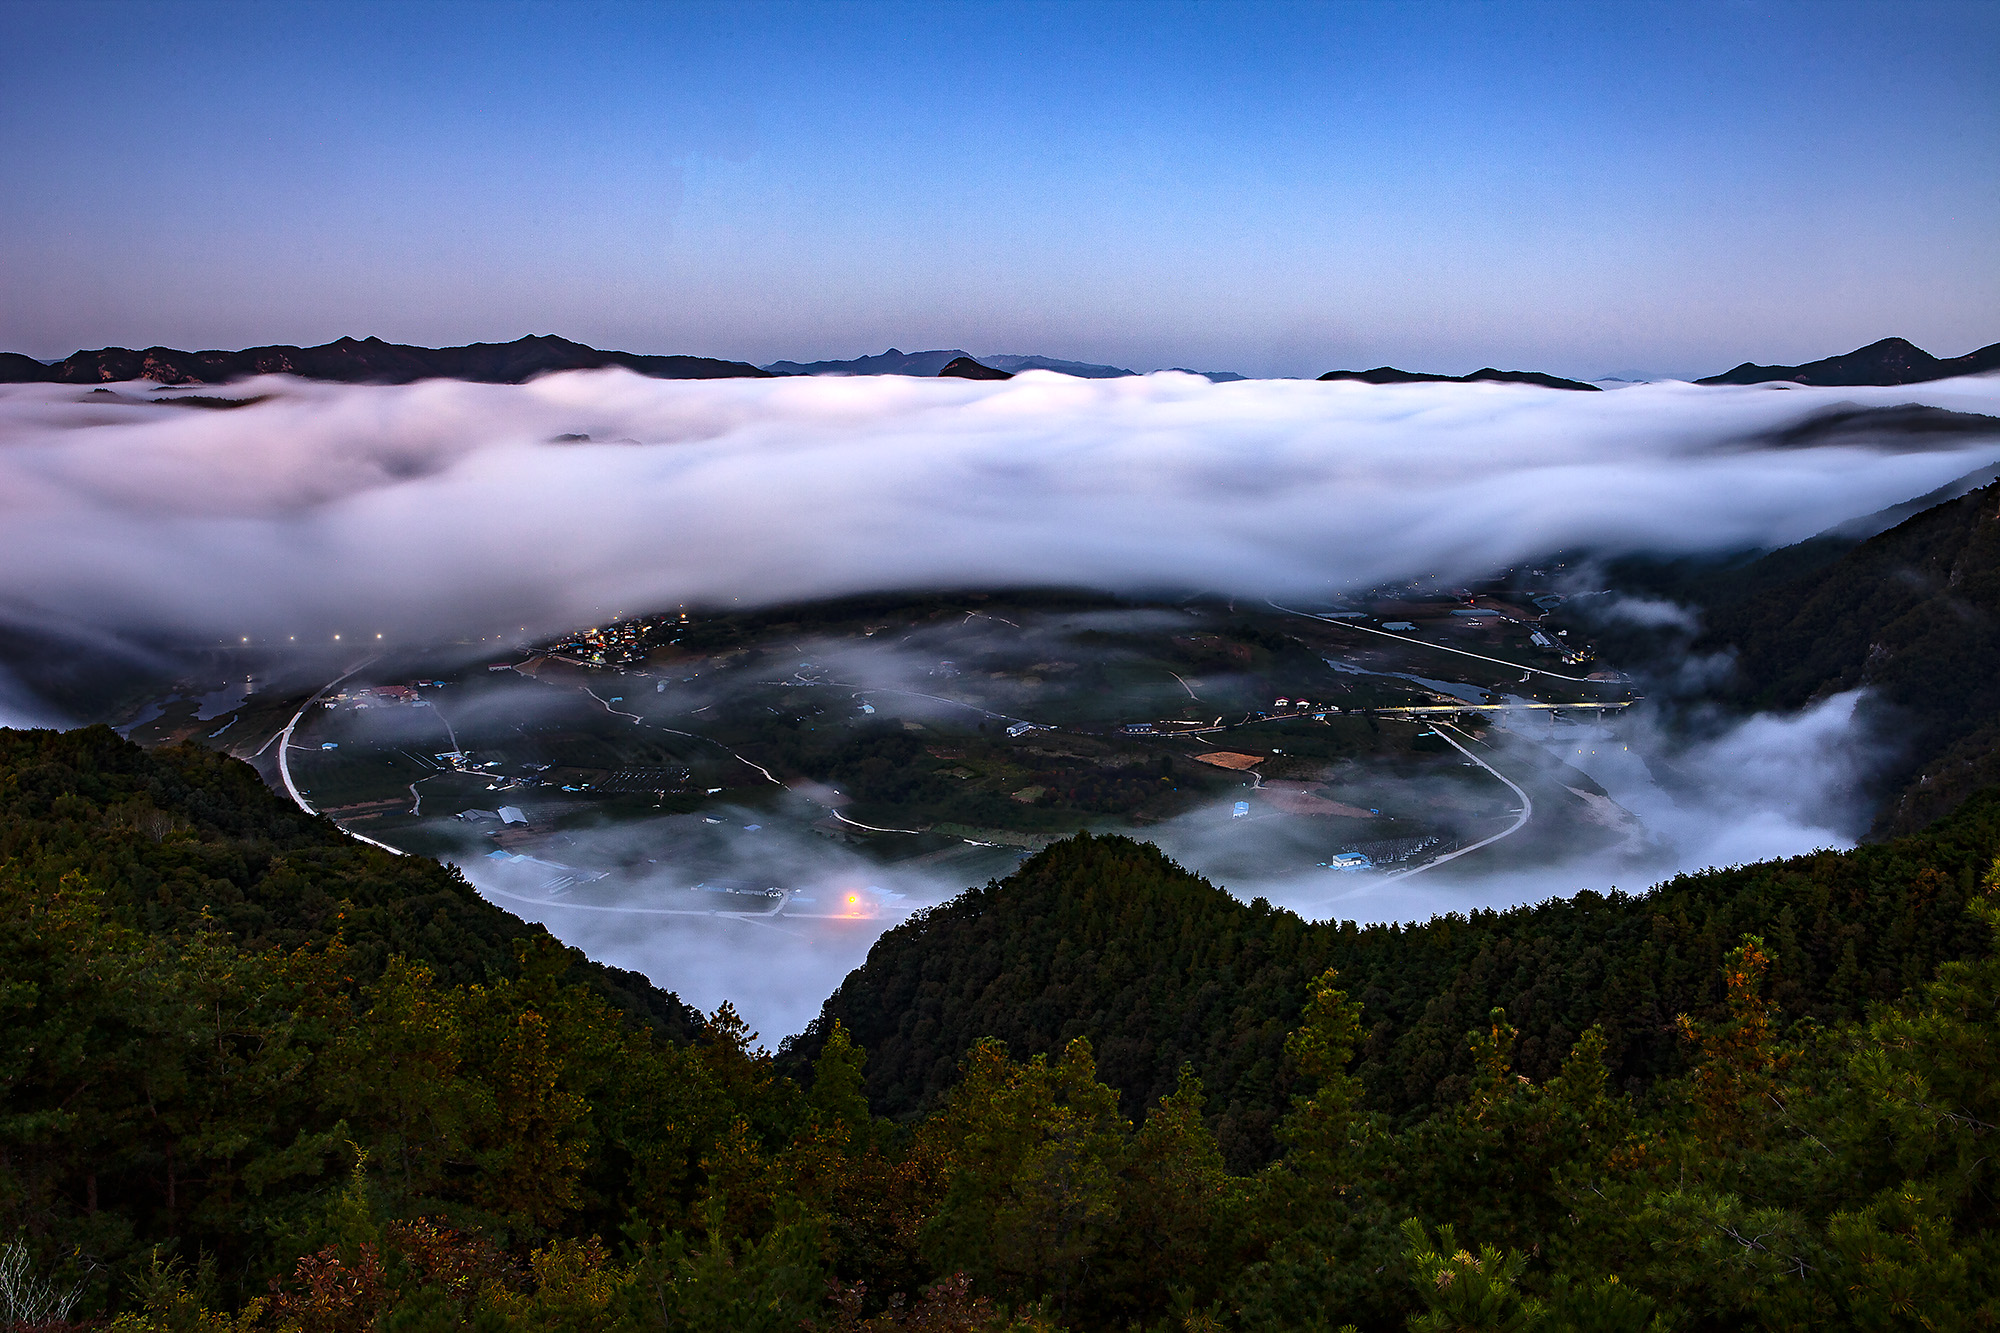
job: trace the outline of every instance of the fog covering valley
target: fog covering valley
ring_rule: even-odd
[[[640,970],[705,1009],[729,999],[770,1039],[799,1030],[882,930],[1079,827],[1134,833],[1233,891],[1319,917],[1401,921],[1612,886],[1635,891],[1677,872],[1851,844],[1869,826],[1874,770],[1895,756],[1895,731],[1852,690],[1789,713],[1732,714],[1710,697],[1733,664],[1687,654],[1699,616],[1671,600],[1608,582],[1617,556],[1735,554],[1780,547],[1915,499],[2000,462],[2000,437],[1962,419],[1867,413],[1914,403],[1961,414],[2000,414],[2000,383],[1989,377],[1883,390],[1641,385],[1596,395],[1500,386],[1229,383],[1172,373],[1101,382],[1032,371],[1004,384],[875,378],[673,382],[608,371],[551,375],[525,385],[330,386],[274,377],[196,393],[147,385],[0,388],[0,724],[114,723],[147,743],[186,737],[250,758],[277,784],[278,731],[297,716],[290,765],[305,797],[359,834],[456,862],[495,901],[607,962]],[[647,652],[616,667],[582,666],[568,636],[622,617],[655,617]],[[1652,654],[1603,664],[1554,657],[1620,625],[1654,634]],[[1503,705],[1485,718],[1394,714],[1444,702]],[[1374,864],[1357,872],[1322,863],[1363,847]],[[525,810],[526,826],[458,815]],[[779,887],[777,910],[744,898]]]

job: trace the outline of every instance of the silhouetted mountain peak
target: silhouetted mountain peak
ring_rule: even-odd
[[[1539,372],[1503,371],[1489,367],[1461,376],[1402,371],[1393,367],[1385,366],[1366,371],[1331,370],[1317,378],[1322,381],[1352,380],[1378,385],[1413,383],[1515,383],[1555,389],[1602,392],[1599,386],[1562,378]]]
[[[1012,373],[982,364],[969,356],[961,356],[956,358],[938,372],[938,377],[948,377],[992,381],[1012,379]]]
[[[1705,385],[1739,385],[1786,382],[1825,387],[1902,385],[2000,370],[2000,342],[1954,358],[1940,360],[1902,337],[1889,337],[1842,355],[1791,366],[1744,363],[1724,373],[1696,381]]]

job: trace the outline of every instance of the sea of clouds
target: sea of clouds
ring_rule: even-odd
[[[1304,600],[1424,576],[1468,578],[1558,550],[1692,552],[1781,545],[1930,491],[2000,457],[2000,437],[1871,440],[1864,431],[1818,447],[1774,447],[1776,433],[1835,405],[1925,403],[1966,412],[2000,412],[2000,376],[1880,390],[1648,385],[1595,394],[1495,385],[1373,385],[1284,381],[1218,384],[1180,373],[1089,382],[1036,371],[1002,383],[873,378],[673,382],[605,371],[551,375],[527,385],[330,386],[274,377],[224,388],[0,386],[0,631],[26,631],[113,653],[121,646],[251,641],[403,645],[535,634],[677,605],[747,605],[885,589],[1051,584],[1136,592],[1173,589]],[[1721,722],[1694,736],[1656,732],[1653,714],[1522,738],[1587,770],[1647,828],[1647,845],[1559,864],[1482,873],[1470,858],[1423,877],[1229,885],[1320,916],[1402,920],[1619,884],[1636,889],[1669,872],[1849,843],[1867,821],[1858,790],[1883,747],[1866,733],[1853,695],[1793,715]],[[730,997],[771,1034],[795,1030],[899,908],[858,929],[609,914],[508,903],[611,961],[641,968],[707,1006]],[[65,718],[0,665],[0,724],[52,724]],[[1159,832],[1168,848],[1199,862],[1205,835],[1198,819]],[[890,884],[906,906],[937,900],[963,885],[913,881]],[[160,404],[187,393],[261,400],[229,410]],[[1633,603],[1629,614],[1649,624],[1686,624],[1682,607]],[[825,871],[825,847],[802,842],[792,853]]]
[[[1037,371],[1000,384],[884,377],[668,382],[606,370],[553,375],[525,385],[328,386],[275,377],[200,394],[268,398],[230,411],[159,405],[152,385],[119,386],[112,395],[46,384],[0,387],[0,620],[92,633],[180,635],[192,640],[385,634],[392,640],[557,629],[612,613],[691,603],[755,603],[884,588],[1053,583],[1132,591],[1172,587],[1294,598],[1423,575],[1469,576],[1558,549],[1682,551],[1785,543],[1936,487],[2000,453],[1996,440],[1916,451],[1853,440],[1818,448],[1760,448],[1759,438],[1833,404],[1922,402],[1980,412],[2000,409],[2000,378],[1888,389],[1712,388],[1666,383],[1592,394],[1510,386],[1208,381],[1179,373],[1091,382]]]

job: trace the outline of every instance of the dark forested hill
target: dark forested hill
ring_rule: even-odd
[[[1955,358],[1938,358],[1900,337],[1886,338],[1852,352],[1794,366],[1762,365],[1748,361],[1726,372],[1696,381],[1703,385],[1748,384],[1787,381],[1817,386],[1899,385],[1932,381],[1961,375],[1978,374],[2000,369],[2000,343],[1992,344]]]
[[[307,816],[271,793],[250,766],[193,745],[144,750],[101,726],[71,732],[0,730],[0,866],[44,888],[80,872],[105,894],[108,909],[129,926],[151,935],[184,935],[200,929],[222,930],[245,949],[294,948],[342,934],[355,968],[372,975],[394,954],[425,963],[447,984],[477,983],[513,973],[515,941],[547,933],[480,898],[456,871],[423,857],[395,857],[350,839],[327,820]],[[571,951],[568,981],[588,986],[624,1012],[674,1039],[685,1040],[701,1030],[700,1015],[638,974],[607,968]]]
[[[50,367],[16,356],[0,363],[0,382],[42,382],[92,384],[144,379],[167,384],[222,383],[263,374],[290,374],[308,379],[353,383],[408,383],[436,377],[486,383],[519,383],[552,371],[621,367],[652,378],[695,379],[766,376],[770,373],[746,363],[683,355],[644,355],[596,349],[552,335],[522,337],[512,342],[433,349],[385,342],[378,338],[345,338],[315,347],[276,345],[233,351],[184,351],[161,347],[140,350],[113,348],[78,352]]]
[[[954,359],[937,372],[938,378],[958,378],[976,380],[1004,380],[1013,378],[1013,373],[985,365],[968,356],[961,356]]]
[[[1058,1050],[1080,1034],[1094,1042],[1102,1078],[1122,1093],[1130,1114],[1171,1091],[1184,1061],[1205,1081],[1224,1153],[1240,1168],[1268,1156],[1290,1092],[1283,1059],[1284,1034],[1296,1026],[1309,979],[1332,966],[1368,1016],[1358,1073],[1375,1108],[1409,1117],[1463,1100],[1474,1068],[1462,1035],[1502,1005],[1520,1032],[1515,1067],[1536,1080],[1552,1076],[1581,1031],[1600,1025],[1613,1080],[1634,1091],[1681,1069],[1674,1015],[1716,1011],[1722,958],[1749,931],[1770,942],[1774,998],[1787,1018],[1834,1023],[1899,995],[1942,961],[1979,951],[1985,937],[1962,911],[2000,845],[2000,792],[1988,792],[1924,835],[1860,849],[1679,877],[1644,897],[1588,894],[1508,911],[1442,917],[1415,927],[1312,924],[1261,902],[1246,906],[1146,845],[1115,837],[1070,839],[1032,858],[1012,877],[969,892],[885,934],[792,1052],[796,1061],[811,1056],[837,1020],[871,1053],[867,1089],[879,1112],[906,1117],[935,1105],[954,1080],[957,1060],[974,1040],[997,1035],[1019,1054]]]
[[[1894,710],[1902,749],[1878,827],[1893,834],[1913,831],[1946,812],[1973,790],[2000,779],[2000,485],[1991,485],[1925,511],[1829,560],[1836,548],[1823,544],[1814,560],[1800,560],[1799,549],[1775,553],[1731,576],[1758,593],[1709,605],[1701,651],[1727,650],[1736,654],[1738,698],[1754,707],[1794,708],[1839,690],[1867,686],[1881,705]],[[1793,578],[1769,578],[1766,565],[1783,575],[1800,570]]]
[[[2000,866],[2000,792],[1974,796],[1948,823],[1893,843],[1680,879],[1643,898],[1595,896],[1401,929],[1310,925],[1261,903],[1244,905],[1129,839],[1078,837],[888,935],[827,1009],[803,1087],[758,1050],[725,1006],[690,1044],[662,1041],[603,1003],[635,989],[475,899],[448,871],[358,845],[268,797],[245,767],[197,750],[140,751],[102,731],[0,733],[0,1324],[50,1333],[370,1333],[471,1328],[498,1333],[1162,1333],[1290,1333],[1310,1329],[1706,1330],[1993,1327],[2000,1303],[1994,1126],[2000,1123]],[[928,1107],[914,1125],[875,1120],[862,1093]],[[873,1033],[872,1054],[834,1016]]]
[[[1354,380],[1378,385],[1414,383],[1514,383],[1577,391],[1601,391],[1600,386],[1549,375],[1541,372],[1503,371],[1488,367],[1460,376],[1420,372],[1408,372],[1385,366],[1366,371],[1333,370],[1316,377],[1321,381]]]

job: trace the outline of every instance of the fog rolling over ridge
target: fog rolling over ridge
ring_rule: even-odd
[[[1494,764],[1521,778],[1537,746],[1601,782],[1624,828],[1615,844],[1550,857],[1474,855],[1418,874],[1257,873],[1261,839],[1277,837],[1317,843],[1323,856],[1338,846],[1300,820],[1282,831],[1230,818],[1231,798],[1135,833],[1245,901],[1259,896],[1311,919],[1413,922],[1440,914],[1536,902],[1586,889],[1639,891],[1674,874],[1853,844],[1869,815],[1860,789],[1886,746],[1856,719],[1852,692],[1795,715],[1761,715],[1710,729],[1698,739],[1665,735],[1650,714],[1626,715],[1613,724],[1525,725],[1500,745]],[[472,846],[455,862],[491,899],[606,963],[644,972],[707,1012],[727,1000],[770,1041],[801,1030],[884,930],[1012,866],[1005,858],[976,873],[918,863],[885,867],[840,846],[775,825],[767,812],[726,810],[708,845],[690,845],[687,815],[576,836],[562,856],[587,864],[631,861],[641,849],[659,858],[640,872],[552,898],[538,887],[548,872],[496,864]],[[788,886],[802,894],[782,916],[695,915],[675,910],[677,889],[717,877]]]
[[[1851,434],[1822,447],[1764,449],[1758,441],[1834,404],[1928,404],[1986,414],[2000,407],[2000,383],[1987,377],[1889,389],[1698,388],[1668,383],[1586,396],[1507,386],[1372,386],[1281,381],[1216,384],[1174,373],[1093,382],[1033,371],[1005,383],[872,378],[671,382],[597,370],[554,375],[523,385],[330,386],[273,377],[233,386],[230,411],[171,406],[148,384],[103,393],[41,384],[0,389],[0,616],[17,625],[201,640],[381,635],[402,641],[552,630],[615,613],[685,603],[750,604],[888,588],[1056,584],[1123,590],[1199,587],[1244,596],[1310,597],[1427,574],[1469,576],[1558,549],[1695,551],[1785,543],[1932,489],[2000,452],[1993,438],[1945,436],[1923,449],[1879,448]]]
[[[1963,414],[2000,414],[2000,380],[1986,377],[1880,390],[1648,385],[1589,395],[1513,386],[1209,381],[1177,373],[1088,381],[1035,371],[995,383],[879,377],[662,382],[608,369],[550,375],[524,385],[341,386],[272,377],[197,392],[209,405],[174,405],[188,390],[21,385],[0,391],[0,725],[78,721],[23,684],[109,657],[246,641],[300,653],[294,681],[309,691],[372,651],[463,641],[466,657],[558,630],[678,605],[746,606],[891,589],[1053,585],[1138,593],[1168,589],[1303,603],[1418,577],[1472,578],[1556,551],[1696,553],[1781,545],[1912,499],[2000,459],[2000,436],[1979,429],[1875,431],[1865,413],[1838,430],[1800,430],[1824,414],[1916,403]],[[1797,713],[1666,727],[1644,709],[1608,724],[1512,727],[1494,762],[1503,768],[1562,759],[1604,787],[1602,846],[1535,857],[1477,854],[1408,878],[1237,874],[1227,809],[1195,811],[1147,834],[1220,884],[1314,915],[1396,920],[1616,885],[1635,891],[1672,872],[1848,843],[1865,827],[1864,779],[1883,746],[1850,693]],[[745,872],[867,897],[855,919],[747,921],[668,916],[655,909],[661,890],[685,888],[696,868],[666,859],[607,898],[502,903],[609,961],[642,969],[706,1007],[732,998],[770,1038],[798,1029],[877,933],[907,911],[965,888],[965,876],[917,866],[886,869],[830,842],[771,830],[735,848]],[[919,667],[880,648],[849,662],[808,644],[851,681],[910,683]],[[1665,603],[1628,603],[1626,615],[1670,624],[1687,613]],[[519,890],[474,856],[467,870],[496,894]],[[611,841],[652,836],[638,823],[590,854],[631,862]]]

